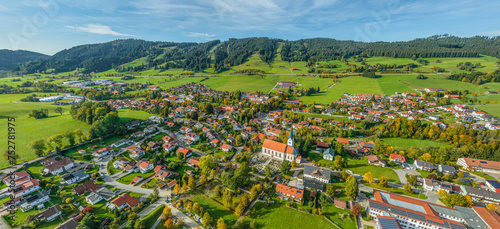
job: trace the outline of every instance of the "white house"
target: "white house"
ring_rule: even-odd
[[[139,161],[137,164],[137,166],[141,172],[142,173],[146,173],[154,169],[154,164],[152,162],[148,161]]]
[[[47,174],[49,174],[56,175],[64,172],[69,170],[75,166],[74,163],[74,162],[71,158],[67,157],[66,157],[49,165],[44,168],[43,172]]]
[[[330,148],[326,148],[328,149],[324,150],[323,155],[323,159],[332,161],[334,160],[335,152],[336,151],[334,151]]]

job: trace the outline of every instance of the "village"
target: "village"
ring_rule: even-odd
[[[474,131],[492,131],[500,129],[497,118],[460,103],[453,104],[448,101],[460,98],[448,93],[441,97],[445,89],[427,88],[419,93],[397,93],[393,95],[345,94],[341,99],[326,106],[317,105],[307,106],[291,97],[292,82],[283,82],[280,91],[273,96],[267,94],[242,92],[232,93],[213,90],[202,84],[191,84],[163,89],[153,85],[147,89],[159,99],[109,99],[105,104],[114,109],[161,111],[146,120],[134,120],[124,123],[128,134],[59,153],[55,152],[24,165],[12,175],[2,178],[6,187],[14,183],[13,198],[1,198],[5,215],[8,209],[16,211],[16,218],[6,221],[12,229],[30,224],[47,228],[75,228],[89,219],[101,221],[101,227],[118,228],[129,227],[130,222],[148,224],[142,228],[154,228],[160,224],[168,228],[187,228],[225,226],[259,228],[254,215],[267,206],[274,206],[281,211],[291,209],[298,214],[303,213],[333,228],[389,228],[393,225],[407,225],[411,228],[492,228],[498,225],[500,218],[495,211],[500,203],[500,184],[495,179],[500,178],[500,162],[463,157],[452,162],[433,163],[430,153],[409,156],[410,152],[392,150],[369,136],[369,129],[379,125],[399,123],[401,119],[429,124],[428,128],[443,133],[449,128],[468,128]],[[117,87],[101,89],[119,93]],[[55,220],[64,217],[69,219],[61,223]],[[397,174],[394,179],[385,174]],[[279,102],[284,106],[272,105]]]

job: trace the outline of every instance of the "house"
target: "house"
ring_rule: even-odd
[[[434,191],[436,192],[442,190],[447,192],[448,193],[454,193],[459,190],[459,187],[456,185],[448,182],[440,181],[435,180],[427,178],[424,178],[422,187],[427,190]]]
[[[152,122],[156,123],[160,123],[164,121],[162,117],[156,116],[152,116],[148,118],[150,119],[149,120]]]
[[[192,129],[186,126],[182,126],[180,129],[180,132],[184,134],[186,134],[192,131]]]
[[[57,175],[66,171],[68,171],[75,166],[74,163],[74,162],[71,158],[67,157],[48,165],[43,169],[43,173],[48,174]]]
[[[227,152],[231,151],[232,150],[232,146],[228,144],[225,144],[225,143],[220,147],[222,151]]]
[[[386,162],[379,157],[380,156],[374,155],[370,155],[368,156],[367,157],[368,163],[371,165],[379,166],[384,167],[386,166]]]
[[[74,192],[78,195],[81,195],[85,193],[91,191],[89,192],[95,191],[100,188],[100,185],[94,183],[93,181],[89,180],[78,186],[74,188],[73,187]]]
[[[284,184],[278,183],[276,187],[276,193],[286,198],[291,198],[296,200],[303,201],[304,190],[303,189],[299,189],[295,187],[289,186]]]
[[[157,142],[151,141],[146,145],[152,150],[156,150],[162,146]]]
[[[219,143],[220,145],[220,141],[217,139],[213,139],[211,142],[211,143],[213,147],[217,147],[218,145]]]
[[[175,139],[169,136],[165,136],[161,139],[166,143],[170,143],[174,141],[175,141]]]
[[[66,221],[61,224],[60,224],[56,227],[53,229],[76,229],[79,225],[78,221],[74,218],[70,218],[70,219]]]
[[[46,190],[44,190],[26,198],[20,197],[17,198],[12,201],[12,204],[19,205],[21,210],[24,212],[31,210],[32,208],[40,205],[46,202],[50,201],[49,192]],[[9,206],[11,201],[7,201],[6,204],[4,202],[4,206]]]
[[[120,158],[118,158],[114,163],[113,161],[113,165],[115,169],[122,169],[126,166],[125,165],[130,163],[131,162],[126,159]]]
[[[182,147],[179,147],[176,151],[177,155],[178,153],[182,153],[184,156],[184,158],[187,158],[191,156],[192,154],[190,150]]]
[[[61,215],[62,215],[62,211],[61,207],[57,204],[53,206],[38,214],[36,218],[37,218],[46,222],[50,222],[52,221]]]
[[[489,130],[500,130],[500,124],[488,123],[485,125],[485,129],[486,128]]]
[[[111,147],[119,148],[126,145],[135,143],[131,140],[127,139],[123,139],[121,140],[120,140],[111,144]]]
[[[392,162],[398,163],[401,164],[405,162],[406,161],[405,156],[404,156],[397,154],[390,154],[389,160]]]
[[[102,157],[112,153],[114,153],[114,149],[110,147],[104,147],[98,150],[91,154],[95,157]]]
[[[197,140],[201,140],[200,139],[199,135],[193,132],[190,132],[186,134],[186,137],[190,140],[194,142],[199,141]]]
[[[187,162],[186,162],[188,166],[192,167],[197,169],[200,162],[199,158],[195,157],[190,157],[192,158],[189,158]]]
[[[455,175],[457,172],[455,168],[456,167],[445,165],[440,164],[439,166],[438,164],[438,171],[444,174],[446,174]]]
[[[500,184],[499,182],[495,180],[491,180],[487,179],[485,183],[486,183],[486,186],[492,190],[494,192],[500,193]]]
[[[346,209],[347,209],[347,202],[344,200],[339,199],[335,198],[334,200],[334,204],[337,208]]]
[[[161,180],[165,181],[166,179],[172,175],[172,172],[166,169],[166,167],[162,165],[157,165],[154,170],[155,172],[155,178]]]
[[[133,197],[132,197],[127,193],[123,193],[117,197],[110,202],[112,207],[112,208],[116,208],[120,210],[122,210],[128,207],[134,207],[139,204],[139,200],[137,198]]]
[[[462,195],[469,195],[474,198],[472,199],[480,200],[486,202],[493,202],[497,204],[500,203],[500,193],[496,192],[493,192],[485,189],[479,188],[475,188],[470,186],[462,185],[460,187],[462,191]]]
[[[293,131],[290,131],[290,134],[288,139],[287,144],[282,143],[274,141],[269,139],[265,139],[262,148],[262,154],[282,161],[284,160],[291,161],[295,161],[298,163],[300,163],[301,158],[294,146]]]
[[[93,192],[90,194],[85,198],[87,203],[92,204],[90,205],[94,205],[96,204],[102,200],[104,199],[101,196],[95,192]]]
[[[154,169],[154,164],[152,162],[148,161],[147,161],[141,160],[143,161],[140,161],[136,164],[139,169],[140,172],[142,173],[146,173]]]
[[[459,158],[457,161],[457,165],[461,166],[464,168],[463,169],[475,171],[485,172],[500,173],[500,162],[494,161],[483,160],[468,158]]]
[[[414,162],[415,167],[420,170],[431,171],[435,169],[435,165],[432,163],[416,160]]]
[[[4,178],[3,181],[7,186],[12,186],[16,187],[31,180],[31,176],[25,171],[19,171],[21,172],[16,172],[12,175],[9,175]]]
[[[65,177],[63,177],[61,183],[65,183],[66,185],[70,185],[84,180],[90,177],[90,175],[81,170],[79,170]]]
[[[168,183],[167,184],[168,188],[170,189],[176,186],[177,184],[177,180],[173,180]]]
[[[175,148],[177,144],[178,143],[174,142],[172,143],[164,143],[162,146],[165,152],[170,152],[175,149]]]
[[[37,179],[31,179],[28,181],[23,183],[12,189],[12,195],[15,197],[24,196],[34,192],[40,189],[39,180]]]
[[[332,175],[330,170],[329,169],[316,167],[314,166],[306,165],[304,166],[303,185],[306,187],[316,189],[321,191],[325,191],[325,186],[330,182],[331,178]]]
[[[429,119],[436,121],[440,119],[440,117],[432,115],[431,116],[430,114]]]
[[[333,161],[334,159],[335,153],[336,152],[331,149],[332,148],[327,148],[327,149],[323,151],[323,159]]]
[[[130,184],[136,184],[142,181],[143,179],[144,181],[144,177],[140,176],[135,176],[137,177],[134,177]]]
[[[127,147],[127,149],[130,153],[129,154],[129,155],[131,158],[136,159],[143,158],[141,157],[145,156],[145,151],[135,146],[131,146]]]

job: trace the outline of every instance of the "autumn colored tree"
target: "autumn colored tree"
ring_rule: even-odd
[[[353,205],[351,209],[351,213],[355,216],[357,217],[357,216],[361,215],[362,211],[362,208],[360,204],[357,203]]]
[[[196,183],[196,182],[193,176],[190,176],[188,182],[189,190],[191,190],[191,191],[195,189]]]
[[[174,187],[174,189],[173,189],[175,194],[178,195],[181,189],[180,185],[178,184],[177,183]]]
[[[164,227],[168,229],[173,229],[175,228],[174,224],[174,220],[171,218],[170,218],[166,220],[164,224]]]
[[[412,191],[411,185],[407,184],[406,183],[403,187],[406,193],[411,194],[413,194],[413,189]]]
[[[213,224],[213,219],[208,212],[205,212],[203,216],[203,225],[206,227],[208,227]]]
[[[385,176],[381,176],[378,180],[378,182],[379,180],[378,185],[382,187],[387,187],[388,180],[387,179]]]
[[[221,216],[217,222],[217,229],[228,229],[228,225],[225,223],[223,218]]]
[[[365,181],[369,183],[370,184],[372,184],[374,179],[373,174],[370,172],[368,172],[364,174],[363,179]]]

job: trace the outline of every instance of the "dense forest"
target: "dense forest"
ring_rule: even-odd
[[[253,54],[259,54],[264,62],[271,63],[281,47],[280,57],[285,61],[307,61],[309,66],[318,61],[325,60],[345,60],[353,56],[359,56],[358,60],[368,56],[383,56],[397,58],[411,58],[415,60],[433,57],[441,58],[450,57],[477,57],[482,54],[500,58],[500,37],[491,38],[485,37],[462,38],[448,35],[437,35],[432,37],[398,42],[371,42],[343,41],[326,38],[303,39],[295,41],[288,41],[279,39],[261,38],[230,39],[223,42],[216,40],[203,43],[186,42],[182,43],[170,42],[154,42],[132,39],[120,40],[99,44],[82,45],[62,51],[47,59],[25,63],[14,69],[20,73],[66,72],[78,69],[83,69],[83,73],[98,72],[108,70],[113,68],[120,72],[140,71],[152,69],[162,69],[178,68],[198,72],[211,67],[215,73],[220,72],[242,63]],[[132,66],[124,64],[143,57],[146,63]],[[397,66],[397,68],[411,68],[411,66]],[[354,72],[364,72],[363,68]],[[393,66],[385,66],[389,68],[396,68]]]
[[[44,54],[28,51],[21,50],[15,51],[14,51],[3,49],[4,50],[0,50],[0,70],[8,70],[12,69],[16,67],[20,64],[31,61],[41,60],[51,57],[49,56]]]

